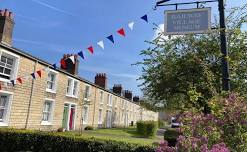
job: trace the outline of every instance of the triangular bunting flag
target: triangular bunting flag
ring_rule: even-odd
[[[83,59],[84,59],[83,51],[81,51],[77,54]]]
[[[109,39],[113,44],[114,42],[114,40],[113,35],[111,35],[106,38]]]
[[[62,68],[65,69],[66,69],[67,66],[65,60],[63,59],[61,59],[60,62]]]
[[[75,64],[75,60],[74,55],[70,56],[69,58],[73,63],[74,64]]]
[[[21,77],[17,78],[17,80],[21,85],[23,83],[22,79],[20,78]]]
[[[120,35],[125,37],[125,32],[123,28],[122,28],[117,31]]]
[[[145,15],[140,18],[142,19],[147,22],[148,22],[148,18],[147,15]]]
[[[15,86],[15,80],[11,80],[12,85]]]
[[[90,50],[88,51],[93,54],[94,52],[94,50],[92,46],[91,46],[86,49]]]
[[[34,80],[36,78],[35,73],[32,73],[31,75],[33,78]]]
[[[42,73],[42,71],[40,70],[38,70],[37,73],[41,79]]]
[[[58,69],[57,68],[56,64],[54,64],[52,65],[54,69]]]
[[[128,27],[131,29],[129,30],[133,30],[134,24],[134,22],[130,22],[128,25]]]
[[[97,44],[103,49],[104,49],[104,42],[103,41],[99,41]]]

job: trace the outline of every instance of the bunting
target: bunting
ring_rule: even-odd
[[[42,76],[42,71],[40,70],[38,70],[37,73],[41,79]]]
[[[68,68],[67,67],[66,63],[64,59],[61,59],[60,63],[62,68],[64,69]]]
[[[36,79],[35,73],[32,73],[31,76],[34,78],[32,79]]]
[[[22,78],[20,77],[16,79],[18,80],[17,81],[21,84],[23,83]]]
[[[42,75],[42,71],[48,72],[50,71],[50,67],[45,67],[47,68],[44,68],[28,75],[21,77],[16,78],[18,79],[10,80],[10,81],[14,87],[16,83],[16,80],[19,84],[23,84],[23,80],[26,81],[30,78],[36,79],[36,73],[41,79]],[[120,36],[125,37],[126,37],[126,32],[124,27],[123,27],[119,29],[118,28],[117,32]],[[105,48],[104,41],[102,40],[100,41],[98,41],[97,44],[100,48],[104,50]],[[135,23],[136,22],[132,21],[128,23],[128,28],[132,31],[134,28]],[[67,68],[66,62],[63,58],[60,62],[62,68],[65,69]],[[86,49],[92,54],[94,54],[94,49],[93,45],[88,45],[90,46]],[[114,36],[112,35],[107,36],[109,37],[105,37],[114,44],[115,44]],[[148,23],[148,15],[146,14],[139,18],[139,19],[143,20]],[[77,54],[83,59],[85,59],[83,51],[79,51]],[[74,64],[75,62],[75,58],[74,56],[70,56],[69,58]],[[57,69],[57,67],[56,63],[51,66],[55,69]],[[2,89],[2,85],[0,83],[0,90]],[[9,86],[8,85],[7,83],[5,84],[5,83],[3,84]]]
[[[15,80],[11,80],[10,82],[11,82],[14,87],[15,85]]]
[[[84,58],[83,51],[79,51],[81,52],[78,52],[78,54],[83,60]]]
[[[104,42],[102,41],[97,42],[98,45],[104,50]]]
[[[123,36],[123,37],[127,36],[125,34],[125,30],[122,28],[117,31],[119,35]]]
[[[148,18],[146,14],[140,18],[142,19],[148,23]]]
[[[94,52],[94,50],[92,46],[91,46],[87,48],[90,53],[93,54]]]
[[[75,60],[74,55],[70,56],[69,59],[73,62],[71,63],[75,64]]]
[[[106,38],[109,40],[114,44],[114,40],[113,35],[111,35]]]
[[[128,27],[131,29],[129,30],[133,30],[134,26],[134,22],[130,22],[128,25]]]

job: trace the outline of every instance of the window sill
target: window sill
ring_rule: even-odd
[[[73,98],[78,99],[78,96],[75,96],[66,94],[66,97],[70,97]]]
[[[0,127],[8,127],[8,124],[3,122],[0,122]]]
[[[85,101],[90,101],[90,99],[88,98],[84,98]]]
[[[43,121],[42,120],[41,125],[46,126],[51,126],[53,124],[51,122]]]
[[[10,80],[12,79],[6,79],[1,77],[0,80],[0,81],[4,82],[11,83]]]
[[[87,122],[83,122],[83,125],[87,125],[89,123]]]
[[[46,92],[47,92],[51,93],[56,94],[56,91],[55,90],[47,89],[46,88]]]

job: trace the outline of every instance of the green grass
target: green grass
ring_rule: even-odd
[[[68,136],[73,136],[84,138],[93,138],[101,140],[111,140],[125,142],[134,144],[147,145],[151,145],[156,144],[162,139],[158,137],[148,138],[143,138],[137,135],[136,130],[136,128],[112,128],[110,129],[100,129],[84,131],[82,133],[76,132],[67,132],[61,133],[61,135]]]

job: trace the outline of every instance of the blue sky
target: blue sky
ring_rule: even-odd
[[[86,60],[80,60],[80,76],[93,82],[95,74],[99,72],[103,72],[107,73],[108,79],[108,87],[112,88],[113,84],[122,84],[125,89],[132,90],[135,96],[142,94],[138,86],[141,82],[135,80],[141,75],[141,67],[130,66],[140,60],[144,57],[139,56],[140,51],[148,47],[144,41],[153,39],[155,31],[153,29],[153,22],[159,25],[163,23],[164,19],[163,13],[165,9],[172,9],[172,7],[164,8],[159,8],[156,12],[151,11],[156,1],[140,0],[63,0],[1,0],[0,5],[0,9],[7,8],[13,12],[15,17],[14,42],[13,46],[23,50],[50,63],[58,63],[63,54],[68,53],[76,53],[83,50],[85,55]],[[134,31],[126,30],[126,38],[118,36],[116,32],[119,28],[123,27],[127,29],[127,26],[130,21],[135,21]],[[227,0],[227,7],[238,6],[243,4],[245,0],[235,0],[234,1]],[[105,50],[101,50],[96,44],[99,40],[104,40],[105,44]],[[149,24],[147,24],[139,18],[148,12]],[[86,49],[90,45],[95,46],[94,55],[89,54]],[[113,33],[115,41],[114,45],[105,38]],[[216,8],[217,4],[211,4],[205,6],[212,6],[214,15],[218,13]],[[172,2],[182,2],[177,0],[172,0]],[[191,0],[183,0],[187,2]]]

